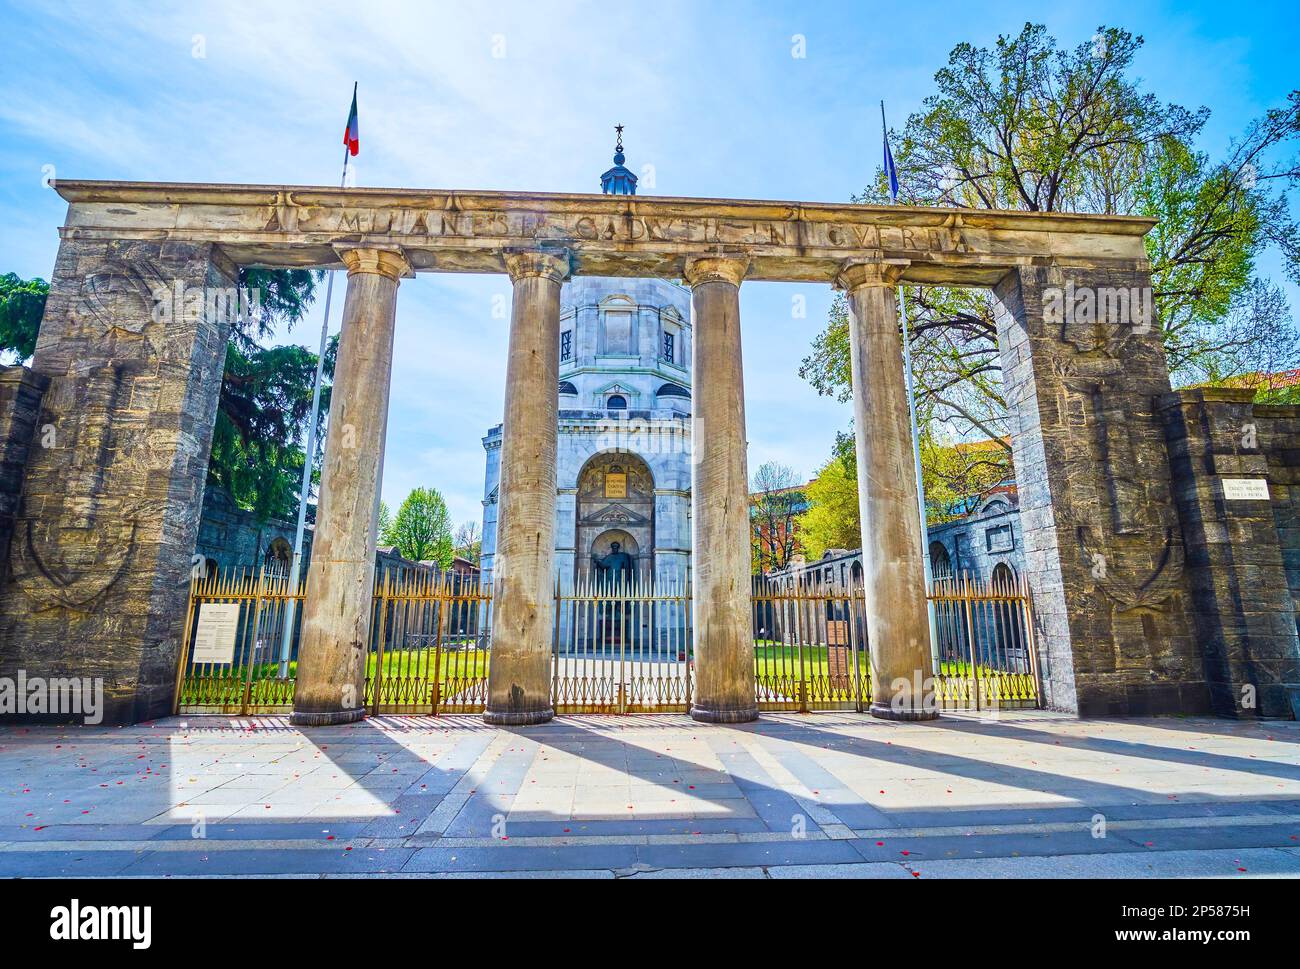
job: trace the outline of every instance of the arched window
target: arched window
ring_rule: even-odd
[[[1007,588],[1014,587],[1016,580],[1016,576],[1014,571],[1006,562],[1001,562],[996,565],[992,572],[991,578],[993,583],[1002,587]]]
[[[944,545],[939,542],[935,542],[930,545],[929,553],[931,564],[931,571],[933,579],[946,579],[953,577],[953,568],[950,556]]]
[[[624,396],[617,394],[613,394],[607,400],[607,409],[612,410],[624,410],[628,408],[627,400]]]
[[[1022,603],[1017,600],[997,602],[993,619],[996,642],[1003,655],[1003,659],[1014,672],[1025,673],[1030,671],[1023,630],[1026,619]],[[998,594],[1005,595],[1015,590],[1016,572],[1005,562],[996,565],[992,572],[991,583]]]
[[[680,385],[673,383],[664,383],[656,392],[656,396],[660,398],[668,398],[673,397],[677,398],[690,399],[690,391]]]

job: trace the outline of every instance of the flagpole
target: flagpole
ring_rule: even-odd
[[[924,582],[930,631],[932,658],[935,664],[935,674],[939,672],[938,639],[934,606],[930,601],[932,590],[932,567],[929,548],[926,505],[919,442],[919,432],[916,411],[914,382],[909,327],[904,289],[900,282],[897,288],[897,293],[902,331],[903,353],[914,464],[914,472],[916,477]],[[883,139],[888,146],[888,130],[883,101],[881,107]],[[897,203],[896,194],[891,190],[891,202]]]
[[[324,363],[327,351],[334,273],[329,271],[318,357],[314,380],[311,415],[307,430],[303,471],[294,546],[287,591],[291,596],[297,593],[300,578],[307,509],[314,459],[322,387]],[[280,678],[287,678],[291,659],[296,600],[289,597],[286,601],[284,629],[280,657]],[[350,149],[345,145],[340,188],[346,187],[346,182]],[[356,92],[354,84],[354,101]]]

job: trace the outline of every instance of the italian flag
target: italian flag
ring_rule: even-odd
[[[357,99],[357,85],[354,81],[354,92],[351,107],[346,126],[343,141],[351,156],[356,156],[359,151],[359,133]]]

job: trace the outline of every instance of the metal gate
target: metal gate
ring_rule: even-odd
[[[693,659],[691,649],[691,605],[689,591],[683,583],[643,581],[610,584],[586,579],[569,589],[556,585],[552,666],[552,702],[557,713],[687,712],[690,706]]]
[[[555,591],[552,645],[552,700],[557,713],[688,712],[694,675],[692,600],[685,584],[640,582],[612,586],[586,581]],[[375,587],[363,701],[371,713],[477,713],[485,709],[493,608],[491,588],[468,576],[418,572],[386,575]],[[288,712],[292,708],[305,581],[292,591],[283,577],[245,573],[196,580],[192,586],[174,704],[177,713],[255,714]],[[872,701],[872,687],[864,590],[802,583],[779,587],[758,579],[751,593],[756,695],[760,711],[866,710]],[[934,625],[934,694],[941,709],[974,709],[1038,706],[1040,695],[1030,595],[1024,579],[981,584],[958,578],[938,581],[930,599]]]
[[[821,710],[862,710],[870,700],[870,666],[865,631],[862,588],[851,591],[834,586],[803,582],[777,586],[758,578],[754,584],[752,603],[754,637],[756,694],[759,710],[809,712]]]
[[[425,714],[482,712],[485,702],[492,606],[491,589],[464,575],[407,571],[387,574],[374,588],[363,703],[371,712]],[[177,713],[263,714],[288,712],[292,709],[306,580],[291,592],[286,578],[240,571],[199,579],[192,583],[174,705]]]
[[[417,573],[400,576],[387,575],[376,590],[365,689],[365,706],[374,713],[402,713],[436,715],[440,713],[479,713],[485,708],[492,607],[491,590],[469,575]]]
[[[867,710],[873,697],[864,590],[810,580],[775,585],[758,578],[752,600],[755,646],[756,692],[759,710],[814,712],[821,710]],[[937,707],[950,710],[1036,707],[1041,704],[1030,594],[1026,581],[1020,578],[980,583],[965,576],[937,581],[929,599],[935,629],[932,644],[933,683],[922,688],[933,691]]]
[[[938,580],[930,597],[935,623],[936,680],[941,707],[952,709],[976,709],[1037,707],[1041,704],[1031,599],[1027,581],[1019,577],[982,583],[961,576]]]

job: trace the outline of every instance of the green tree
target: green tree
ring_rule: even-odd
[[[310,414],[317,355],[301,346],[289,345],[242,350],[237,339],[227,344],[227,357],[207,479],[228,490],[238,505],[264,518],[292,519],[296,516],[304,459],[301,442]],[[337,351],[337,338],[330,341],[325,363],[325,378],[332,377]],[[331,387],[327,383],[322,387],[321,422],[328,413]],[[323,434],[317,433],[317,462],[323,446]]]
[[[893,141],[902,204],[1036,211],[1082,211],[1149,216],[1161,222],[1147,237],[1156,307],[1173,379],[1179,384],[1298,365],[1300,346],[1286,301],[1276,285],[1255,275],[1255,259],[1270,244],[1282,253],[1289,277],[1300,280],[1300,235],[1287,198],[1300,176],[1295,161],[1274,161],[1300,136],[1300,92],[1291,92],[1284,107],[1265,112],[1217,161],[1192,147],[1209,114],[1161,102],[1131,76],[1133,59],[1144,40],[1118,28],[1106,28],[1073,49],[1062,49],[1042,26],[1027,24],[1018,35],[999,36],[992,50],[960,43],[935,77],[936,89]],[[1011,454],[996,335],[995,308],[989,292],[910,286],[905,288],[918,393],[918,421],[935,440],[986,439],[1003,442],[1005,467]],[[841,295],[799,372],[822,393],[846,399],[850,392],[847,307]],[[882,170],[856,202],[887,203],[890,199]]]
[[[807,488],[808,510],[797,518],[800,540],[809,559],[819,559],[828,548],[856,549],[862,546],[855,452],[852,435],[840,434],[837,438],[834,453]]]
[[[377,534],[381,543],[383,543],[392,526],[393,519],[392,518],[391,510],[385,501],[381,500],[379,504],[379,508],[377,524]]]
[[[796,520],[807,501],[799,476],[791,467],[775,462],[765,462],[754,472],[751,482],[750,506],[752,571],[756,574],[763,574],[785,568],[801,546],[796,526]]]
[[[14,273],[0,275],[0,359],[7,351],[18,363],[31,356],[34,351],[40,323],[49,289],[48,283],[39,278],[24,281]]]
[[[207,480],[227,488],[237,504],[263,518],[296,518],[305,456],[302,447],[310,414],[317,354],[300,345],[264,346],[279,323],[290,329],[305,315],[315,296],[315,286],[324,273],[315,270],[240,268],[239,286],[256,291],[255,312],[237,317],[230,335]],[[327,347],[312,476],[313,484],[324,445],[323,424],[329,412],[330,388],[337,351],[337,336]]]
[[[927,527],[951,520],[964,513],[964,499],[984,494],[1010,477],[1011,469],[1000,442],[988,440],[973,442],[945,442],[923,435],[921,442],[923,483],[925,488]],[[856,463],[856,443],[853,434],[838,433],[830,458],[807,488],[808,508],[797,520],[800,540],[809,558],[818,558],[829,548],[859,548],[861,544],[861,524]]]
[[[413,561],[434,560],[443,568],[451,567],[453,556],[453,541],[449,515],[444,499],[435,488],[416,488],[408,494],[383,537],[382,544],[395,547],[402,556]]]

